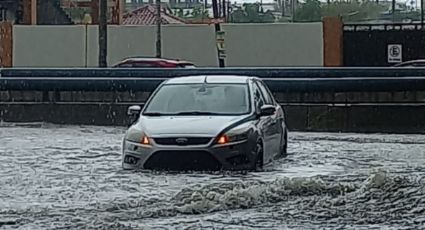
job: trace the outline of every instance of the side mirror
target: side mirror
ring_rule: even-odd
[[[131,116],[135,116],[139,115],[141,111],[141,107],[137,105],[132,105],[134,106],[131,106],[128,108],[127,115]]]
[[[270,116],[274,114],[275,114],[276,110],[275,106],[271,105],[263,105],[260,110],[260,116]]]

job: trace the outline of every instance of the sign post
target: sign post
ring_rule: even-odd
[[[225,32],[223,31],[217,31],[216,34],[216,42],[217,46],[218,56],[220,59],[225,59],[226,55],[224,44],[225,38],[224,40]]]
[[[389,44],[388,47],[387,55],[388,59],[388,63],[401,63],[402,61],[402,45],[400,44]]]
[[[212,0],[213,16],[216,20],[220,18],[220,16],[219,14],[217,0]],[[218,49],[218,55],[219,67],[223,68],[224,66],[225,68],[225,59],[221,57],[220,56],[220,52]],[[222,34],[221,28],[219,23],[215,23],[215,27],[216,37],[217,40],[217,34],[218,36],[221,32]]]

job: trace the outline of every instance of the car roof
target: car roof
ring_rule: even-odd
[[[163,61],[171,63],[180,64],[194,64],[192,63],[187,61],[172,59],[161,58],[149,57],[128,57],[124,59],[120,62],[131,61],[151,61],[155,62],[159,61]]]
[[[395,67],[400,66],[412,64],[421,64],[425,63],[425,59],[418,59],[416,60],[412,60],[396,64],[395,66],[394,64]]]
[[[253,77],[248,76],[226,75],[201,75],[197,76],[192,76],[180,77],[172,78],[166,81],[164,84],[186,84],[207,83],[217,83],[232,84],[230,83],[237,84],[246,84],[249,80],[253,78]]]

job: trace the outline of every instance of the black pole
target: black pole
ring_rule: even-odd
[[[160,0],[156,0],[157,12],[156,16],[157,30],[156,47],[156,56],[157,58],[161,58],[162,57],[162,53],[161,32],[161,2]]]
[[[221,13],[222,9],[221,4],[221,0],[218,0],[217,3],[218,14],[218,18],[222,16],[222,11]]]
[[[87,69],[88,65],[88,24],[89,23],[85,22],[85,66]]]
[[[424,8],[424,0],[421,0],[421,28],[423,31],[424,27],[424,11],[423,6]]]
[[[395,14],[396,0],[392,0],[392,12],[393,24],[395,21]]]
[[[99,7],[100,9],[99,22],[99,67],[107,67],[107,0],[99,0],[100,2]]]
[[[213,14],[214,19],[219,19],[219,15],[218,8],[217,0],[212,0]],[[219,67],[223,67],[225,66],[224,59],[221,57],[219,52],[217,52],[219,64]],[[216,35],[220,30],[221,32],[220,24],[217,22],[215,22],[215,29]]]
[[[230,9],[231,5],[229,4],[231,4],[229,0],[227,3],[227,14],[226,23],[228,23],[230,18]]]
[[[222,0],[222,6],[223,18],[226,19],[226,0]]]

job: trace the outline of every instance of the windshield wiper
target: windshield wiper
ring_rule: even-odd
[[[208,112],[198,111],[184,111],[186,112],[181,112],[175,114],[177,115],[219,115],[219,113]]]
[[[167,114],[156,112],[147,112],[143,113],[143,115],[150,116],[160,116],[167,115]]]

